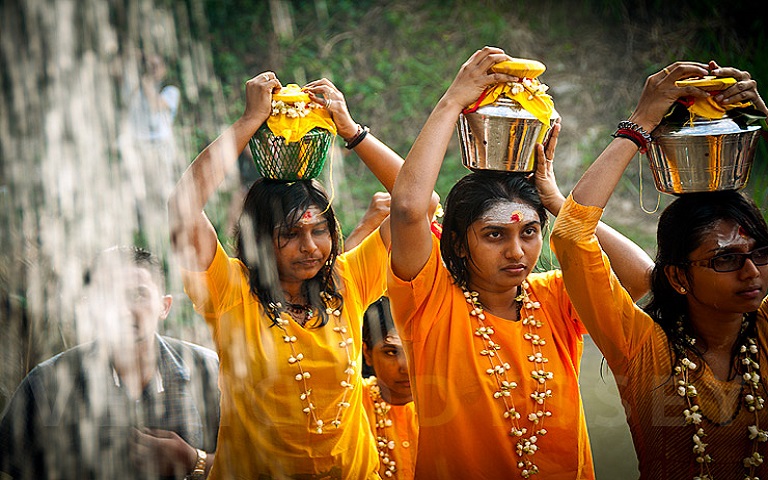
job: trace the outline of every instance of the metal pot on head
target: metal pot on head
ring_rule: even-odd
[[[494,102],[484,106],[471,113],[461,113],[457,128],[461,146],[462,164],[470,170],[491,170],[509,172],[532,172],[535,167],[535,144],[543,138],[542,131],[546,134],[555,121],[556,113],[549,125],[545,125],[516,101],[506,97],[500,97]]]
[[[744,128],[725,115],[723,118],[713,120],[696,117],[690,122],[679,124],[662,123],[652,133],[652,141],[648,148],[647,155],[657,190],[663,193],[672,194],[740,189],[746,185],[751,168],[759,137],[760,127],[755,125]]]

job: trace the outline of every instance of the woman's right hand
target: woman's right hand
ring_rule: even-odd
[[[712,75],[720,77],[731,77],[737,80],[737,83],[714,96],[714,100],[722,104],[726,104],[740,102],[752,102],[756,109],[768,116],[768,108],[757,90],[757,83],[748,72],[732,67],[721,67],[714,61],[710,61],[709,66]]]
[[[274,72],[268,71],[259,74],[247,81],[245,86],[246,100],[245,110],[243,114],[244,119],[254,120],[259,126],[271,116],[272,106],[272,94],[283,87]]]
[[[557,142],[561,128],[561,124],[559,118],[547,135],[547,139],[543,144],[539,143],[535,144],[536,166],[534,174],[535,184],[544,207],[555,216],[557,216],[561,207],[565,200],[557,184],[553,166]]]
[[[342,92],[328,78],[322,78],[311,82],[304,86],[303,90],[309,94],[311,101],[324,106],[332,117],[333,121],[337,128],[338,133],[346,142],[358,133],[359,125],[351,118],[346,100]]]
[[[500,83],[518,81],[518,77],[507,74],[491,72],[491,66],[512,59],[500,48],[486,46],[476,52],[463,64],[454,80],[444,95],[444,99],[449,100],[463,109],[477,100],[487,87]]]
[[[695,62],[681,61],[672,64],[647,78],[637,106],[629,120],[639,125],[649,132],[655,129],[677,99],[685,96],[697,98],[706,98],[709,94],[705,91],[692,86],[676,87],[675,82],[682,79],[705,76],[709,73],[707,64]]]

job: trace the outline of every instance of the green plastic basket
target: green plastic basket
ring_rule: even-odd
[[[283,137],[274,135],[270,129],[264,123],[248,142],[256,166],[262,176],[269,179],[292,181],[315,178],[322,172],[333,137],[329,131],[315,127],[297,142],[286,143]]]

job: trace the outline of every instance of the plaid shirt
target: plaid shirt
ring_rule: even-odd
[[[5,472],[17,479],[146,479],[148,475],[140,473],[130,459],[131,439],[134,429],[146,427],[173,431],[191,445],[209,452],[215,452],[219,422],[218,359],[213,351],[193,344],[157,335],[158,362],[156,374],[138,399],[131,399],[121,386],[107,354],[97,342],[75,347],[40,364],[30,372],[17,389],[0,421],[0,472]]]

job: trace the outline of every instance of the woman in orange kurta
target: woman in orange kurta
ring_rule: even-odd
[[[210,478],[377,479],[379,462],[362,403],[362,381],[359,362],[361,351],[361,319],[366,307],[385,292],[386,255],[389,236],[387,221],[352,252],[341,254],[336,218],[327,195],[315,180],[285,181],[261,179],[253,184],[245,200],[237,238],[237,258],[230,258],[217,240],[216,232],[202,210],[254,133],[272,114],[271,94],[282,87],[273,72],[265,72],[246,82],[246,110],[240,119],[198,155],[178,183],[169,202],[173,247],[180,257],[187,292],[211,328],[220,358],[221,420],[217,454]],[[326,79],[305,86],[312,101],[327,107],[339,133],[389,190],[403,160],[351,119],[341,93]]]
[[[447,197],[440,241],[430,231],[429,199],[460,112],[491,85],[520,80],[512,75],[491,72],[492,66],[512,59],[499,49],[487,47],[475,53],[464,65],[431,114],[409,154],[393,188],[391,208],[392,248],[388,290],[394,319],[406,351],[419,424],[419,444],[416,463],[416,478],[541,478],[554,479],[595,478],[578,384],[583,328],[566,294],[559,271],[532,273],[542,248],[542,231],[547,221],[547,210],[556,215],[564,199],[555,184],[551,162],[560,125],[555,126],[547,147],[537,145],[538,168],[533,182],[522,174],[495,172],[474,172],[459,180]],[[627,283],[640,297],[647,289],[644,274],[651,260],[629,241],[607,228],[601,228],[601,243],[621,254],[617,262]]]
[[[736,191],[685,193],[669,205],[660,216],[657,235],[658,251],[652,276],[651,299],[645,308],[637,307],[614,275],[595,235],[595,227],[612,192],[643,139],[623,131],[632,138],[617,136],[586,172],[559,213],[551,238],[560,262],[568,293],[588,330],[615,375],[636,449],[641,479],[748,479],[768,477],[768,463],[763,461],[768,447],[768,409],[761,407],[768,394],[759,368],[768,362],[768,308],[765,298],[768,287],[768,226],[755,203]],[[637,131],[653,131],[677,97],[752,102],[765,116],[768,112],[747,72],[692,62],[679,62],[648,78],[639,103],[629,121],[638,125]],[[710,95],[694,87],[675,87],[676,80],[710,74],[735,77],[738,83],[720,94]]]

